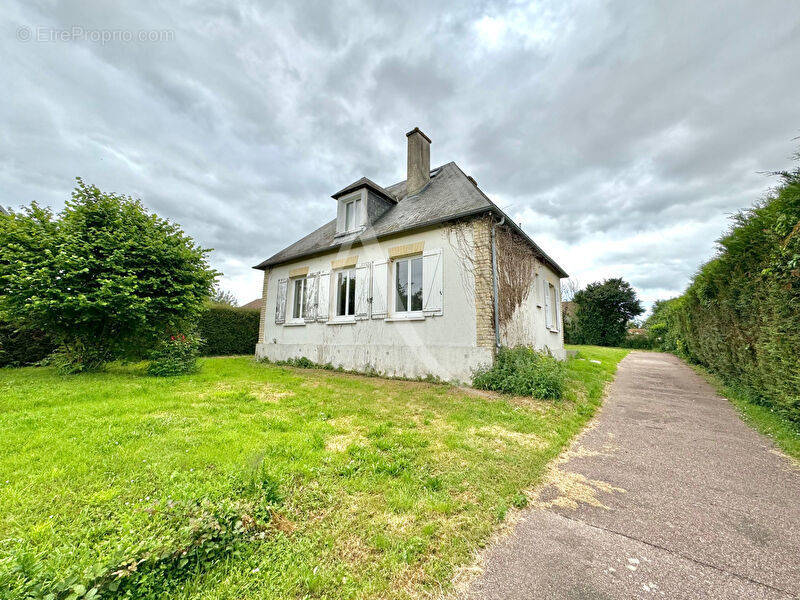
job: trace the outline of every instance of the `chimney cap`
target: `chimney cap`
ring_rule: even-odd
[[[410,131],[405,135],[409,138],[412,134],[419,133],[428,143],[432,143],[431,139],[423,132],[418,128],[420,127],[416,127]]]

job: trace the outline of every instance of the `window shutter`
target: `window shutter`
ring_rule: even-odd
[[[356,267],[355,271],[356,287],[355,298],[356,296],[355,309],[355,317],[364,319],[369,317],[369,306],[368,299],[370,296],[370,271],[368,263]]]
[[[371,315],[374,319],[387,317],[387,300],[388,296],[387,291],[388,287],[388,261],[377,261],[373,263],[372,286],[372,292]]]
[[[306,277],[305,286],[305,293],[304,320],[307,322],[312,322],[316,320],[317,288],[318,277],[316,273],[311,273]]]
[[[329,297],[331,282],[330,272],[324,272],[319,275],[318,293],[317,312],[316,316],[318,321],[323,322],[328,321],[329,310],[330,304]]]
[[[279,279],[277,287],[277,297],[275,317],[275,324],[281,324],[285,322],[286,306],[288,279]]]
[[[551,297],[549,287],[549,283],[544,279],[544,288],[543,290],[545,294],[544,302],[545,308],[545,324],[548,329],[552,328],[552,320]]]
[[[443,308],[442,249],[434,249],[423,254],[423,311],[427,314],[442,314]]]

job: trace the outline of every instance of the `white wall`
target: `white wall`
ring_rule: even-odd
[[[563,328],[561,310],[561,301],[560,280],[554,271],[541,263],[533,280],[528,295],[506,324],[501,325],[501,343],[506,346],[532,346],[537,349],[549,352],[557,358],[562,359],[566,357],[563,340]],[[554,321],[551,328],[546,328],[545,307],[545,301],[543,295],[543,280],[552,284],[556,291],[556,301]]]
[[[269,274],[266,303],[266,317],[264,341],[256,346],[256,355],[274,360],[303,357],[322,364],[328,363],[354,370],[373,370],[389,376],[422,377],[433,375],[445,380],[470,381],[474,370],[492,362],[492,349],[476,347],[476,318],[474,302],[474,280],[461,274],[462,265],[448,238],[446,228],[415,233],[307,259],[303,259],[273,268]],[[275,314],[278,280],[288,277],[291,270],[307,266],[310,272],[331,271],[331,261],[357,255],[359,264],[386,259],[390,247],[424,241],[425,251],[442,248],[443,300],[443,315],[427,316],[421,321],[397,321],[371,318],[346,324],[334,324],[333,320],[295,325],[275,324]],[[290,280],[286,306],[288,323],[291,308],[292,294]],[[330,315],[332,315],[335,295],[332,286]]]

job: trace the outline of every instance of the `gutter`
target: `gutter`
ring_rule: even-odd
[[[497,349],[501,347],[500,338],[499,315],[499,296],[498,277],[495,234],[495,229],[497,225],[502,226],[505,221],[505,214],[498,224],[492,218],[491,235],[491,253],[492,269],[493,291],[494,324],[495,336],[495,344]]]

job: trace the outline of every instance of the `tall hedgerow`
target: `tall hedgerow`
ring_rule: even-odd
[[[650,330],[657,326],[662,338],[663,347],[707,367],[728,382],[748,392],[753,399],[779,411],[792,420],[800,421],[800,168],[792,172],[780,172],[781,184],[755,206],[735,214],[730,231],[720,239],[718,256],[701,267],[684,295],[667,303],[649,321]]]

